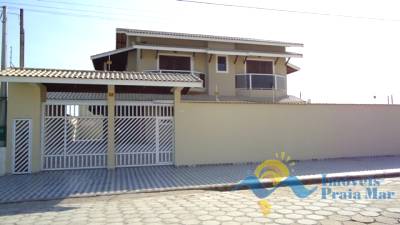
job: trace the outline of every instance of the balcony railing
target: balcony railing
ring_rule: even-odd
[[[193,71],[187,70],[145,70],[144,72],[162,73],[177,73],[192,74],[198,76],[203,82],[203,88],[205,88],[205,74],[200,72]]]
[[[284,76],[272,74],[237,74],[235,78],[235,86],[237,89],[254,90],[286,90],[287,86],[286,85],[286,77]]]

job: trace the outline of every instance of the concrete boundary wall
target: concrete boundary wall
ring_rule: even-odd
[[[176,156],[176,165],[212,164],[225,163],[257,162],[274,157],[274,152],[285,151],[294,159],[300,160],[309,159],[320,159],[344,157],[386,155],[400,155],[400,105],[336,105],[320,104],[294,105],[273,104],[207,103],[181,102],[175,104]]]
[[[6,164],[5,162],[6,169],[6,173],[12,173],[12,160],[13,162],[12,153],[12,134],[13,120],[18,119],[32,119],[32,148],[31,152],[32,172],[37,172],[41,170],[41,119],[42,103],[45,99],[45,86],[39,84],[19,83],[8,83],[8,96],[7,115],[8,113],[7,122],[7,141]]]

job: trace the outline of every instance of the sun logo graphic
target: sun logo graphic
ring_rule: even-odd
[[[258,203],[262,212],[266,217],[271,211],[272,206],[266,199],[269,195],[273,193],[276,189],[283,186],[287,186],[291,188],[295,195],[300,198],[304,198],[310,195],[315,191],[317,187],[315,187],[310,190],[307,189],[296,176],[290,176],[290,173],[293,172],[293,167],[295,166],[295,162],[291,158],[291,157],[284,152],[275,153],[275,159],[270,160],[266,160],[257,166],[254,172],[254,175],[248,176],[243,180],[236,186],[236,190],[241,188],[246,187],[250,188],[255,195],[260,199]],[[264,188],[262,183],[263,179],[269,179],[272,183],[272,187],[268,189],[269,188]]]

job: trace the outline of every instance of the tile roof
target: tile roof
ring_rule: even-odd
[[[35,79],[44,83],[45,81],[49,83],[55,82],[56,83],[63,83],[62,81],[69,83],[73,82],[78,84],[83,82],[87,84],[89,83],[98,84],[120,84],[124,85],[125,83],[120,82],[126,82],[126,85],[139,85],[134,82],[138,82],[143,85],[147,82],[152,82],[153,86],[158,86],[154,82],[158,83],[162,86],[169,86],[167,84],[181,84],[176,86],[183,86],[192,82],[193,86],[197,86],[201,87],[202,81],[198,76],[188,73],[167,73],[145,72],[117,71],[100,71],[78,70],[50,69],[30,68],[18,69],[20,68],[10,68],[0,72],[0,81],[7,81],[12,82],[14,78],[20,82],[24,80],[28,82],[35,80]]]
[[[181,33],[175,32],[155,31],[149,30],[131,29],[121,28],[117,28],[117,33],[126,33],[131,35],[150,36],[162,36],[165,38],[175,38],[184,39],[199,40],[218,41],[238,43],[246,43],[266,45],[273,45],[291,47],[303,47],[303,44],[299,43],[284,42],[278,41],[267,40],[250,38],[239,37],[221,36],[209,35],[201,34]]]

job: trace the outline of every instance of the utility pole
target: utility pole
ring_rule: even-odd
[[[6,67],[6,54],[7,48],[6,41],[6,37],[7,13],[6,6],[3,6],[2,9],[2,41],[1,58],[1,70],[4,70]]]
[[[7,98],[7,83],[5,82],[1,82],[0,89],[0,147],[4,147],[6,144],[6,139],[5,141],[6,133],[6,121],[7,121],[6,117]],[[6,66],[6,53],[7,49],[6,42],[6,35],[7,11],[6,6],[2,6],[2,39],[1,60],[1,70],[5,70]]]
[[[24,13],[23,9],[20,9],[20,49],[19,62],[20,68],[24,68],[24,63],[25,41],[24,22]]]

